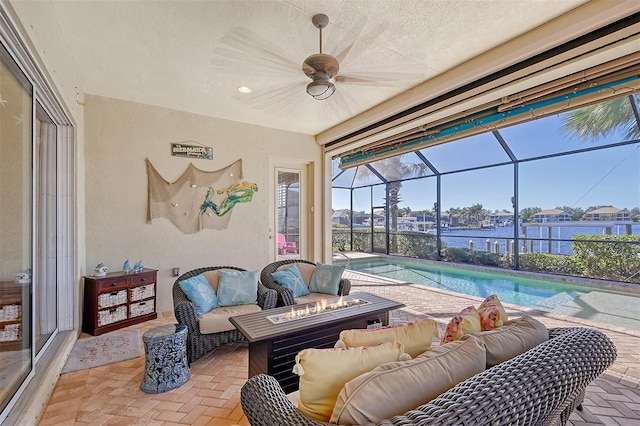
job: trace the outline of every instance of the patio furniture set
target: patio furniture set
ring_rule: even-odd
[[[301,274],[305,285],[312,287],[310,281],[318,265],[304,260],[293,259],[271,263],[261,270],[256,302],[247,308],[214,308],[225,321],[207,319],[204,323],[195,306],[179,283],[205,273],[209,283],[217,291],[219,276],[227,271],[245,271],[241,268],[225,266],[206,267],[187,272],[178,278],[173,287],[174,308],[177,321],[187,327],[186,356],[190,364],[222,344],[237,341],[249,341],[249,378],[241,391],[242,409],[253,426],[330,424],[300,410],[291,393],[297,389],[298,377],[290,372],[300,368],[298,351],[308,348],[332,348],[343,328],[366,328],[373,323],[378,327],[388,322],[388,311],[404,305],[376,296],[363,294],[366,304],[377,303],[382,305],[366,305],[349,308],[348,314],[331,312],[315,319],[306,317],[294,323],[281,323],[277,321],[298,306],[308,306],[329,295],[309,293],[299,297],[296,289],[281,285],[273,275],[295,265]],[[478,346],[483,355],[481,369],[459,382],[452,383],[444,393],[438,392],[421,404],[395,412],[389,418],[336,424],[417,425],[445,424],[476,425],[520,424],[527,425],[564,425],[575,408],[579,409],[587,386],[612,364],[616,356],[615,346],[602,332],[587,328],[559,328],[547,330],[539,323],[546,337],[518,355],[506,358],[495,365],[488,363],[490,349],[481,336],[469,335],[456,344]],[[379,389],[366,390],[370,379],[364,375],[357,377],[364,385],[364,406],[375,406],[416,393],[403,379],[388,382]],[[423,358],[428,351],[409,360],[400,358],[394,363],[384,363],[372,371],[385,370],[409,374],[422,383],[435,380],[429,372],[421,381],[419,370],[407,370],[425,362]],[[349,296],[351,285],[347,279],[339,279],[339,295]],[[434,350],[441,364],[448,359],[454,366],[468,363],[463,359],[442,357]],[[342,397],[348,408],[354,396]],[[211,323],[221,327],[219,331],[211,332]],[[294,351],[286,351],[280,347],[294,347]],[[356,402],[356,418],[361,414]],[[344,298],[351,301],[359,295]]]

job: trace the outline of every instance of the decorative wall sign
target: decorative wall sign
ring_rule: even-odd
[[[213,148],[201,145],[196,145],[181,143],[171,143],[171,155],[181,157],[206,159],[213,160]]]
[[[232,211],[235,205],[252,201],[253,194],[258,191],[257,183],[243,182],[242,161],[239,160],[224,168],[216,171],[204,171],[190,164],[182,175],[174,182],[169,182],[162,177],[147,158],[148,190],[147,222],[151,223],[153,219],[163,217],[169,220],[184,233],[191,234],[206,228],[217,229],[223,229],[227,228]]]

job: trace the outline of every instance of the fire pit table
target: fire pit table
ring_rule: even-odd
[[[347,329],[364,328],[387,325],[389,320],[389,311],[406,305],[368,293],[356,293],[342,297],[342,305],[338,306],[339,297],[328,297],[325,303],[289,306],[232,317],[229,321],[249,340],[249,360],[248,373],[249,377],[262,373],[274,376],[287,394],[298,389],[298,376],[292,373],[296,355],[302,350],[308,348],[328,348],[333,347],[339,336],[340,331]]]

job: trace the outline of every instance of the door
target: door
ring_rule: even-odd
[[[273,254],[272,259],[276,260],[293,259],[303,259],[306,251],[307,241],[305,237],[306,221],[306,210],[303,206],[307,205],[306,186],[306,165],[301,164],[294,167],[273,166],[274,173],[272,197],[272,230],[271,234]]]

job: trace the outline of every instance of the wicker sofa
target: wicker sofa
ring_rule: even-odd
[[[293,264],[297,265],[305,276],[306,284],[309,285],[312,273],[316,265],[315,263],[306,260],[296,259],[289,259],[287,260],[277,261],[269,264],[262,269],[260,276],[260,281],[267,287],[276,291],[278,295],[278,306],[288,306],[300,303],[305,303],[314,302],[312,299],[327,298],[326,294],[311,293],[311,295],[303,300],[298,300],[294,299],[293,291],[281,285],[274,280],[272,274],[280,270]],[[339,295],[348,295],[352,286],[348,279],[342,278],[339,283],[338,292]]]
[[[558,328],[549,330],[550,339],[522,354],[486,370],[460,383],[430,402],[410,411],[377,424],[386,425],[565,425],[572,411],[581,404],[587,385],[612,364],[616,356],[615,346],[604,334],[595,329],[583,328]],[[299,425],[320,425],[324,424],[303,415],[289,400],[273,376],[257,375],[248,380],[241,390],[241,401],[244,412],[252,426]]]
[[[215,333],[205,334],[201,333],[198,318],[194,304],[189,300],[180,286],[180,282],[189,278],[194,277],[208,271],[217,271],[222,269],[236,271],[245,271],[244,269],[231,266],[214,266],[210,267],[204,267],[192,270],[180,276],[175,282],[172,289],[173,294],[174,312],[178,323],[187,325],[187,354],[188,362],[191,363],[214,349],[224,344],[237,341],[244,341],[247,339],[236,329]],[[265,287],[259,282],[257,298],[258,304],[263,310],[275,308],[277,301],[277,296],[276,292]]]

